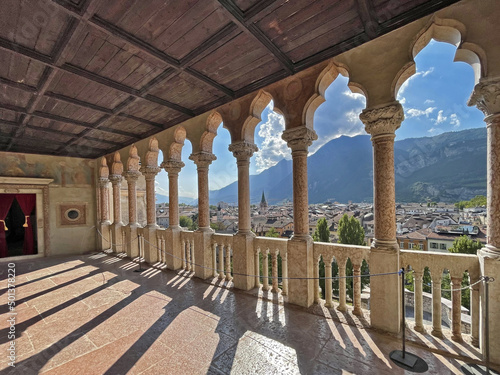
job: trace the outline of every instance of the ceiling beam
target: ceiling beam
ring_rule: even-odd
[[[294,74],[295,70],[293,62],[261,31],[253,22],[247,22],[244,14],[238,6],[231,0],[218,0],[230,18],[246,32],[250,35],[269,51],[280,63],[285,70],[290,74]]]
[[[375,12],[371,0],[356,0],[356,5],[359,16],[364,26],[365,32],[367,36],[371,39],[376,38],[379,32],[379,26]]]

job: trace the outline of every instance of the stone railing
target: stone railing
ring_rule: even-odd
[[[254,241],[255,267],[255,287],[260,287],[260,277],[262,277],[262,289],[266,291],[270,289],[272,292],[276,293],[280,291],[279,284],[279,267],[281,267],[282,287],[282,295],[288,295],[288,278],[287,245],[288,241],[289,240],[269,237],[256,237]],[[271,264],[271,275],[269,273],[269,264]],[[271,276],[271,288],[270,285],[270,276]],[[262,268],[262,275],[260,271]]]
[[[163,228],[158,228],[156,232],[156,243],[157,261],[167,266],[168,266],[167,261],[167,254],[166,245],[167,241],[166,234],[166,230]]]
[[[441,302],[442,290],[441,285],[443,272],[449,272],[451,277],[452,315],[452,339],[456,341],[462,341],[461,314],[461,292],[463,273],[468,272],[471,285],[479,280],[480,273],[478,256],[474,255],[460,254],[446,254],[435,252],[429,252],[406,250],[402,250],[400,254],[401,267],[407,268],[410,266],[413,271],[414,283],[414,299],[415,331],[424,332],[423,319],[423,279],[425,268],[429,269],[432,282],[432,336],[443,337],[442,326],[442,306]],[[477,346],[479,342],[479,284],[474,284],[471,289],[470,309],[471,313],[471,329],[472,343]]]
[[[196,262],[194,254],[196,253],[194,248],[195,244],[195,238],[194,233],[196,232],[190,231],[182,231],[180,236],[181,242],[182,266],[183,269],[189,271],[194,271],[194,265]]]
[[[233,239],[233,235],[227,234],[218,234],[216,233],[212,235],[212,259],[213,277],[219,277],[219,279],[225,279],[228,281],[232,279],[232,261]]]
[[[328,282],[328,278],[332,278],[332,264],[335,260],[338,266],[339,288],[339,304],[338,309],[341,311],[347,311],[346,296],[346,264],[348,259],[351,260],[353,271],[353,303],[354,310],[353,313],[357,315],[362,315],[361,304],[361,278],[355,276],[361,276],[361,270],[362,260],[369,261],[370,248],[366,246],[360,246],[339,244],[315,242],[313,251],[314,257],[314,275],[319,276],[319,266],[320,258],[322,258],[325,266],[325,301],[325,307],[333,307],[332,293],[333,294],[332,282]],[[315,302],[319,304],[320,298],[320,289],[319,280],[315,280],[314,286],[315,288],[314,292]]]

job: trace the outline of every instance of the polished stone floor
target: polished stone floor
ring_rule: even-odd
[[[8,348],[7,263],[0,263],[0,314],[0,354],[0,372],[7,374],[165,374],[374,374],[401,374],[406,372],[390,362],[389,353],[394,349],[400,349],[400,339],[367,329],[350,314],[343,315],[319,306],[306,310],[283,304],[270,298],[262,298],[191,278],[187,275],[150,267],[141,272],[132,272],[138,267],[127,259],[99,253],[91,255],[16,261],[16,368],[9,367],[7,358]],[[478,354],[466,344],[459,345],[448,340],[436,341],[430,336],[412,337],[417,344],[409,344],[406,349],[422,358],[429,364],[429,374],[461,373],[460,368],[465,358],[461,354],[474,358]]]

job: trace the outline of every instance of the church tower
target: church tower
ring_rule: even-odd
[[[264,191],[262,193],[262,197],[261,199],[259,213],[261,214],[265,214],[267,212],[268,206],[265,196]]]

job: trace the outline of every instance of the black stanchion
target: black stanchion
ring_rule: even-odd
[[[133,271],[136,272],[143,272],[142,265],[142,259],[141,255],[142,251],[141,252],[142,247],[142,243],[141,236],[138,236],[138,245],[139,254],[138,258],[139,268]]]
[[[395,350],[390,353],[390,358],[396,365],[409,371],[420,373],[426,372],[428,369],[428,365],[424,360],[417,356],[413,354],[406,352],[405,342],[406,336],[405,338],[406,324],[405,317],[406,313],[405,308],[405,271],[403,267],[400,271],[401,279],[401,284],[402,326],[401,328],[402,332],[402,350]]]

